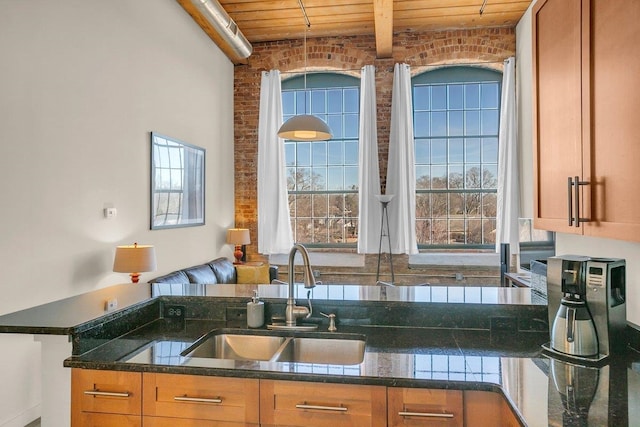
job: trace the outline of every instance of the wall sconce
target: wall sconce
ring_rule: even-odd
[[[115,254],[113,269],[114,272],[130,273],[132,283],[138,283],[141,272],[156,271],[156,259],[154,246],[150,245],[139,245],[135,242],[134,245],[117,246]]]
[[[227,230],[227,243],[235,245],[234,256],[236,260],[234,264],[242,264],[244,260],[246,255],[244,245],[251,244],[250,238],[250,234],[248,229],[236,228],[232,228]]]

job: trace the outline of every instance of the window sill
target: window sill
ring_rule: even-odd
[[[365,255],[356,253],[338,252],[309,252],[309,259],[312,266],[317,267],[323,266],[338,267],[365,267]],[[275,265],[288,265],[288,254],[275,254],[269,256],[269,263]],[[296,259],[299,260],[300,258],[297,254]]]
[[[416,269],[441,266],[444,267],[458,266],[475,267],[500,267],[500,254],[496,253],[445,253],[439,252],[437,253],[422,253],[409,256],[409,269]]]

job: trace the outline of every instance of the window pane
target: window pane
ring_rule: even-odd
[[[300,142],[295,146],[297,147],[296,164],[298,166],[311,166],[311,148],[309,142]]]
[[[498,159],[498,138],[482,138],[482,159],[483,163],[497,163]]]
[[[447,175],[448,173],[446,165],[436,166],[435,165],[431,167],[432,173],[432,182],[431,189],[443,189],[447,188]]]
[[[285,154],[285,162],[287,166],[291,166],[295,165],[295,148],[296,148],[295,144],[291,143],[286,143],[284,144]]]
[[[433,217],[446,218],[448,209],[448,194],[440,193],[432,194],[432,213]]]
[[[429,149],[430,145],[428,140],[415,140],[415,160],[417,164],[428,164],[430,161],[430,156]]]
[[[347,165],[358,165],[358,141],[345,141],[344,145],[345,153],[345,158],[344,163]]]
[[[498,108],[498,85],[495,83],[487,83],[481,85],[481,108]]]
[[[413,99],[414,105],[414,111],[428,110],[430,106],[430,95],[431,91],[429,86],[415,86],[414,89]]]
[[[329,126],[333,134],[333,139],[339,139],[343,138],[343,119],[342,115],[329,115],[327,119],[327,123]]]
[[[327,144],[323,140],[319,142],[312,142],[312,162],[314,166],[327,165]]]
[[[313,208],[313,217],[317,218],[321,217],[323,218],[327,216],[328,195],[324,194],[312,194]]]
[[[465,84],[465,109],[475,109],[479,108],[480,104],[480,84]]]
[[[497,188],[498,177],[497,174],[497,165],[493,164],[494,165],[484,165],[483,168],[482,184],[482,188]]]
[[[333,165],[343,164],[343,142],[330,141],[328,144],[328,164]]]
[[[295,114],[307,114],[309,110],[308,111],[308,106],[304,105],[308,102],[309,95],[304,93],[306,92],[304,91],[299,91],[295,92],[296,101],[295,110]]]
[[[459,189],[464,188],[464,167],[461,163],[460,165],[449,165],[449,183],[448,188],[453,189]]]
[[[342,90],[335,89],[337,90],[327,90],[327,103],[328,109],[327,109],[329,113],[342,113],[342,107],[343,103]]]
[[[453,216],[462,216],[463,214],[465,205],[464,194],[460,193],[451,193],[449,201],[449,210],[448,212],[450,217]]]
[[[349,190],[358,188],[358,170],[357,166],[348,166],[344,168],[345,178],[345,184],[344,188]]]
[[[345,125],[344,136],[346,138],[357,138],[359,129],[358,115],[353,114],[349,114],[344,116],[344,121]]]
[[[480,165],[468,164],[465,167],[465,180],[466,188],[481,188],[481,172]]]
[[[414,115],[414,137],[425,137],[430,135],[430,126],[429,120],[430,114],[427,112],[416,112]]]
[[[451,136],[460,136],[464,134],[464,130],[463,113],[462,111],[451,111],[448,113],[449,119],[448,128],[449,126],[448,134]]]
[[[326,113],[326,92],[323,90],[315,90],[311,92],[312,108],[312,114],[322,114]]]
[[[343,181],[344,183],[343,171],[344,173],[344,168],[340,167],[327,167],[328,171],[327,182],[328,183],[327,190],[340,190],[344,188]]]
[[[430,166],[416,166],[416,189],[430,189],[430,179],[429,174]]]
[[[447,112],[432,112],[431,115],[431,136],[447,136]]]
[[[480,217],[482,213],[482,193],[466,193],[466,204],[465,209],[468,217]]]
[[[480,135],[480,111],[465,111],[464,116],[465,114],[465,129],[466,135]]]
[[[437,140],[432,140],[431,147],[431,160],[432,164],[447,164],[447,140],[443,139],[439,139]]]
[[[315,191],[327,190],[327,172],[325,167],[317,167],[312,169],[312,173],[313,173],[311,181],[311,186],[310,190]]]
[[[431,106],[431,110],[446,110],[447,106],[447,102],[446,85],[437,85],[432,87]]]
[[[481,115],[481,130],[483,135],[498,135],[498,110],[482,110]]]
[[[465,162],[480,162],[480,140],[476,138],[469,138],[465,140]]]
[[[467,221],[467,244],[483,244],[482,231],[482,220],[471,219]]]
[[[359,110],[359,89],[344,89],[344,111],[350,113],[357,113]]]
[[[307,191],[311,189],[311,170],[308,168],[298,168],[296,172],[296,191]]]
[[[449,101],[448,106],[449,110],[457,110],[463,108],[463,101],[464,93],[462,85],[448,85],[449,90],[448,93],[449,97]]]
[[[311,195],[298,195],[296,199],[297,217],[311,217]]]
[[[449,163],[464,163],[464,141],[460,139],[449,139]]]
[[[282,99],[283,115],[295,115],[295,93],[290,91],[282,91]]]

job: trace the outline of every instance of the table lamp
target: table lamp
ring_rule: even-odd
[[[151,245],[139,245],[135,242],[133,245],[117,246],[114,260],[113,271],[116,272],[130,273],[132,283],[139,283],[140,272],[156,271],[156,265],[155,248]]]
[[[227,230],[227,243],[235,245],[234,256],[236,260],[234,264],[241,264],[243,263],[242,259],[245,255],[243,246],[251,243],[250,238],[250,234],[248,229],[236,228],[232,228]]]

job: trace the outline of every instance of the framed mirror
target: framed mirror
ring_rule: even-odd
[[[205,201],[205,149],[156,133],[151,131],[151,229],[158,229],[204,225]]]

